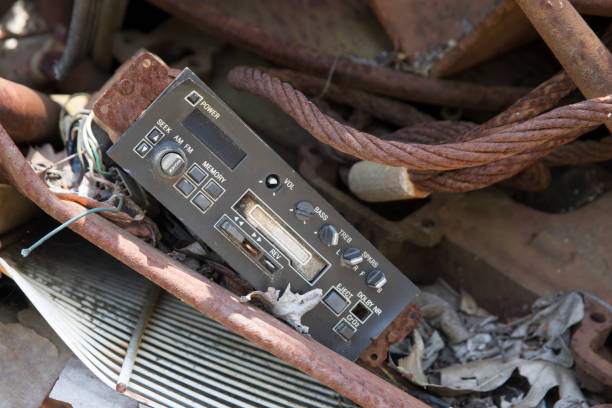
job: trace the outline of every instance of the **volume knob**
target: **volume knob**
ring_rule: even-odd
[[[338,244],[339,237],[339,233],[337,229],[334,225],[330,224],[326,224],[321,227],[318,234],[321,241],[328,246],[334,246]]]

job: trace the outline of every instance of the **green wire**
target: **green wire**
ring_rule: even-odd
[[[91,140],[87,139],[87,143],[88,143],[91,149],[94,156],[94,157],[99,174],[100,173],[106,176],[110,176],[114,174],[114,172],[112,172],[106,171],[102,169],[101,164],[100,158],[98,154],[97,149]]]
[[[119,205],[116,207],[101,207],[89,209],[65,222],[41,238],[28,248],[21,249],[21,255],[26,258],[31,252],[47,240],[74,222],[81,218],[90,214],[105,211],[116,213],[120,211],[123,205],[123,197],[119,195]]]

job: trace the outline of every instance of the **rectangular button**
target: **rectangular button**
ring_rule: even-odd
[[[198,166],[194,164],[190,169],[189,168],[188,175],[198,184],[200,184],[207,176],[207,174]]]
[[[141,157],[145,157],[148,152],[152,149],[152,146],[148,143],[146,141],[142,140],[137,146],[134,150]]]
[[[211,206],[212,202],[212,201],[205,196],[205,195],[200,192],[193,198],[192,203],[202,211],[204,212]]]
[[[164,136],[163,132],[158,129],[155,126],[147,135],[147,139],[154,145],[158,143],[160,139]]]
[[[195,190],[195,186],[185,178],[184,177],[180,179],[180,180],[175,186],[183,195],[188,196]]]
[[[216,200],[224,191],[224,189],[217,184],[217,183],[212,180],[211,180],[205,185],[204,189],[212,198]]]
[[[229,221],[226,220],[221,224],[221,228],[231,239],[239,244],[243,243],[245,239],[242,233]]]
[[[349,303],[346,299],[339,294],[336,290],[332,288],[325,296],[322,300],[334,313],[338,314],[342,313]]]
[[[353,336],[355,333],[357,331],[346,322],[342,321],[335,327],[335,331],[342,337],[347,340],[350,340]]]

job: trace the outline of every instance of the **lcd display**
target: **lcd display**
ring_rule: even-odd
[[[239,147],[224,133],[204,114],[196,109],[188,115],[182,123],[184,127],[200,140],[226,165],[231,169],[235,169],[242,160],[246,157],[246,153]]]

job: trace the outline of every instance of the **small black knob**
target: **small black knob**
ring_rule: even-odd
[[[326,224],[321,227],[319,231],[319,237],[322,242],[329,246],[334,246],[338,244],[339,237],[339,233],[335,226],[331,224]]]
[[[294,208],[294,213],[297,219],[304,222],[308,221],[313,214],[315,213],[313,203],[304,200],[297,203]]]
[[[357,248],[353,247],[348,247],[343,250],[342,255],[342,262],[347,265],[352,266],[359,264],[363,261],[363,256],[361,250]]]
[[[367,274],[366,279],[366,284],[370,287],[378,289],[383,287],[387,283],[387,279],[384,273],[379,269],[373,269]]]
[[[265,182],[266,187],[270,189],[274,190],[280,187],[280,180],[278,175],[274,174],[271,174],[266,177]]]
[[[176,151],[171,151],[164,154],[160,162],[161,169],[164,174],[170,177],[174,177],[182,172],[185,166],[186,161],[180,153]]]

